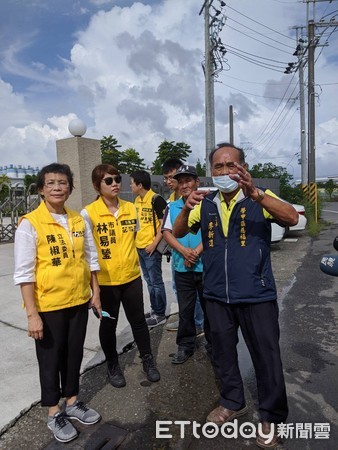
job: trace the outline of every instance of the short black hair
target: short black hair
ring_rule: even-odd
[[[151,179],[150,175],[147,171],[143,170],[138,170],[129,175],[131,179],[132,177],[134,181],[136,185],[137,185],[141,184],[144,189],[149,190],[150,190],[151,186]]]
[[[117,168],[110,164],[99,164],[93,169],[92,174],[92,182],[94,187],[96,191],[100,192],[100,188],[101,182],[104,177],[105,173],[107,173],[111,175],[119,175]]]
[[[163,163],[162,168],[162,173],[165,174],[169,173],[170,172],[175,169],[177,170],[177,169],[183,165],[183,163],[180,159],[176,158],[169,158]]]
[[[38,172],[36,181],[37,187],[38,190],[42,190],[44,186],[45,182],[45,175],[49,173],[62,174],[66,175],[68,181],[70,193],[72,192],[74,188],[73,177],[73,172],[72,174],[70,167],[66,164],[52,163],[46,166],[45,166]]]
[[[240,163],[242,166],[245,162],[245,154],[243,149],[232,144],[227,142],[222,142],[218,144],[217,145],[209,154],[209,159],[210,165],[212,165],[213,159],[213,157],[217,150],[224,147],[229,147],[238,150]]]

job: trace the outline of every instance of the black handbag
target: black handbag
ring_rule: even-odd
[[[169,263],[170,259],[170,258],[172,250],[171,246],[167,243],[165,239],[162,237],[156,248],[157,251],[162,255],[166,256]],[[152,197],[152,212],[153,216],[154,234],[156,238],[157,231],[156,228],[156,222],[154,204],[156,198],[160,195],[156,194]]]

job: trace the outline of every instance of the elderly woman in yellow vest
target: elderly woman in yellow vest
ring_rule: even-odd
[[[102,418],[96,411],[87,407],[83,402],[78,400],[80,369],[83,356],[83,348],[88,318],[88,309],[92,306],[100,308],[99,290],[96,273],[99,268],[96,249],[91,232],[80,214],[65,207],[65,203],[73,189],[73,176],[68,165],[54,163],[42,168],[37,177],[37,188],[43,199],[38,208],[22,217],[15,236],[15,264],[14,281],[16,285],[20,285],[28,320],[28,335],[34,339],[39,367],[42,406],[48,407],[48,427],[58,441],[68,442],[76,438],[78,434],[70,419],[74,419],[86,425],[94,424]],[[59,402],[62,396],[66,398],[65,404],[60,408]]]
[[[119,196],[122,178],[114,166],[107,164],[100,164],[92,170],[92,183],[99,195],[96,201],[87,206],[81,213],[92,230],[99,257],[100,270],[98,277],[102,309],[115,319],[102,317],[100,323],[99,334],[101,346],[107,360],[107,375],[112,386],[119,388],[126,386],[126,380],[119,364],[116,346],[116,329],[120,305],[122,303],[127,319],[131,326],[134,338],[139,350],[144,370],[149,381],[154,382],[160,380],[160,375],[155,365],[151,350],[149,331],[145,320],[144,311],[142,283],[138,256],[135,244],[135,234],[138,228],[138,222],[136,209],[133,203],[123,200]]]

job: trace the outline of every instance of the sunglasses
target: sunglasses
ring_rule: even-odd
[[[122,179],[123,178],[119,175],[114,176],[108,177],[107,177],[101,180],[104,181],[106,185],[110,186],[113,182],[114,180],[117,184],[121,183]]]

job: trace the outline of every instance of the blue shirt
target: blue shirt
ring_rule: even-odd
[[[162,231],[168,231],[172,232],[172,228],[175,221],[177,217],[180,213],[184,205],[184,201],[181,197],[178,201],[170,202],[166,208],[163,220]],[[184,259],[183,255],[179,252],[173,248],[172,256],[173,260],[173,266],[175,271],[180,272],[203,272],[203,266],[201,258],[198,259],[197,263],[190,267],[186,267],[184,263]],[[192,233],[189,233],[185,236],[181,238],[177,238],[178,242],[182,245],[187,248],[196,248],[201,242],[201,233],[199,230],[196,234]]]

